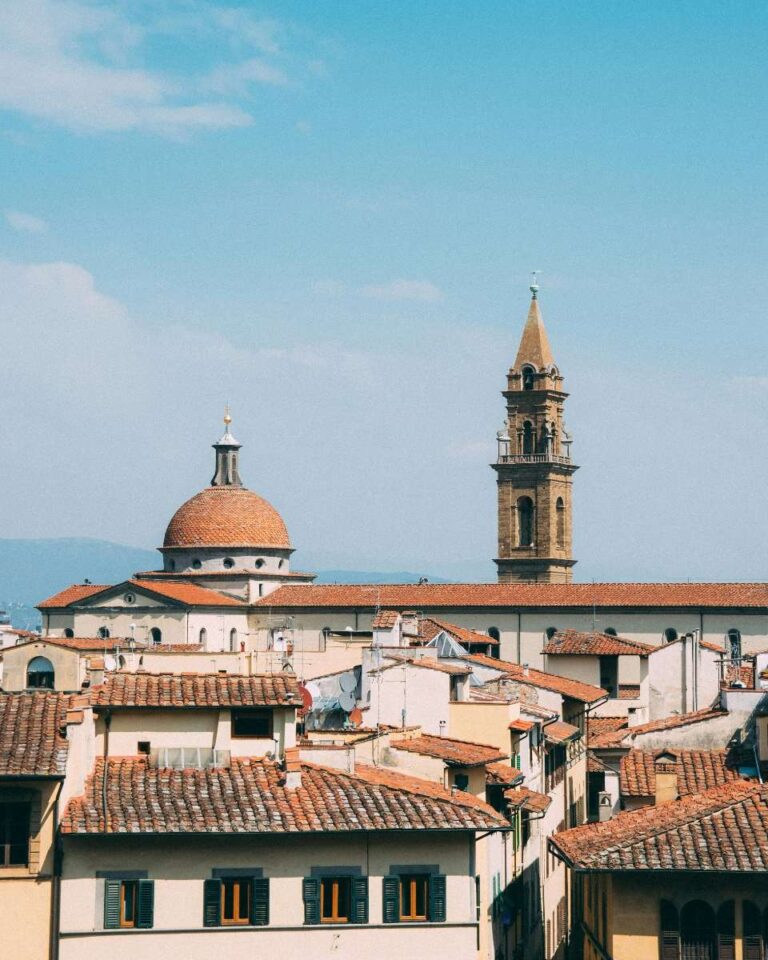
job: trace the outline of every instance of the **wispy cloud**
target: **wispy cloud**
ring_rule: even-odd
[[[32,234],[45,234],[48,230],[48,225],[46,221],[33,215],[17,211],[6,211],[4,215],[5,219],[9,226],[18,232]]]
[[[387,301],[406,301],[435,302],[443,299],[443,292],[431,282],[422,280],[397,279],[382,285],[368,285],[361,288],[362,295],[373,299]]]
[[[86,132],[144,130],[173,136],[197,130],[248,126],[253,120],[246,106],[238,102],[258,86],[284,86],[289,79],[277,39],[280,27],[275,21],[255,19],[247,9],[228,9],[205,3],[187,3],[160,15],[145,5],[98,6],[74,0],[8,0],[0,6],[0,108],[63,127]],[[187,70],[168,73],[151,65],[151,39],[171,35],[181,50],[191,49]]]

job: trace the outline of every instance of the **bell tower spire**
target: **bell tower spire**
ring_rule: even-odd
[[[225,408],[224,422],[225,426],[225,433],[213,446],[216,453],[216,461],[215,472],[211,482],[211,486],[222,486],[243,487],[239,474],[239,469],[238,465],[240,444],[230,432],[230,425],[232,421],[228,403]]]
[[[499,581],[571,582],[574,561],[572,554],[572,477],[577,467],[570,458],[571,438],[564,425],[564,405],[568,395],[563,389],[563,379],[554,361],[538,301],[539,286],[534,272],[531,286],[531,303],[515,361],[507,376],[507,389],[503,392],[506,402],[506,420],[497,435],[498,449],[497,461],[492,466],[497,475],[498,499],[498,554],[496,560]]]

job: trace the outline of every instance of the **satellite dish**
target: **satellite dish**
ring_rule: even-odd
[[[357,680],[354,673],[345,673],[340,676],[339,682],[341,690],[347,693],[353,693],[357,687]]]
[[[299,690],[302,700],[303,707],[302,708],[305,713],[311,709],[313,702],[313,696],[304,684],[299,684]]]
[[[117,664],[116,660],[113,656],[107,655],[104,659],[104,666],[107,671],[112,671],[116,670]]]
[[[355,697],[351,694],[347,692],[342,692],[338,699],[339,707],[346,713],[350,713],[355,708],[356,702]]]
[[[359,708],[355,707],[349,714],[349,722],[355,726],[359,726],[363,720],[363,713]]]

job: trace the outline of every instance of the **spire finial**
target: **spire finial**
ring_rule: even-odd
[[[228,430],[232,420],[229,403],[225,403],[225,412],[224,416],[223,421],[227,429]]]
[[[532,280],[529,288],[532,294],[532,299],[536,301],[539,288],[537,281],[537,275],[540,271],[534,270],[531,274]]]

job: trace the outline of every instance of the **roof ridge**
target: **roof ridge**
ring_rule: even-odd
[[[434,740],[465,744],[497,750],[499,752],[498,748],[493,745],[476,741],[472,741],[461,738],[449,737],[438,734],[423,732],[417,736],[409,738],[407,737],[399,738],[402,740],[416,740],[422,738],[434,739]]]

